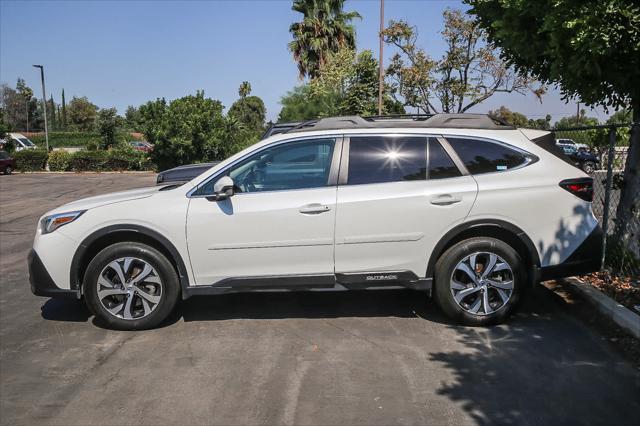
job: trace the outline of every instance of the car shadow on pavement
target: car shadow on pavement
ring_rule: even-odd
[[[41,314],[44,319],[53,321],[74,322],[87,322],[92,315],[83,302],[77,300],[61,299],[52,299],[47,300],[41,307]]]
[[[558,295],[539,285],[531,293],[529,298],[507,324],[491,327],[478,327],[448,326],[456,332],[458,342],[464,345],[464,351],[438,351],[429,353],[429,360],[437,365],[450,371],[452,379],[439,385],[436,392],[461,406],[478,424],[532,424],[637,424],[637,414],[640,410],[640,374],[629,365],[612,355],[610,345],[578,320],[565,313],[564,303]]]
[[[368,317],[382,317],[421,318],[440,323],[452,324],[440,311],[433,300],[424,293],[410,290],[360,290],[362,291],[302,292],[242,293],[212,296],[199,296],[183,301],[178,307],[169,322],[174,322],[182,318],[186,321],[216,321],[234,319],[264,319],[309,318]]]

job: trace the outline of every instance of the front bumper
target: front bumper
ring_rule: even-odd
[[[57,287],[35,250],[32,249],[29,253],[28,258],[29,278],[32,294],[39,296],[57,298],[65,298],[80,299],[80,293],[76,290],[62,289]]]
[[[604,233],[598,224],[583,242],[565,261],[557,265],[548,266],[540,268],[540,277],[542,281],[550,280],[573,276],[582,275],[598,271],[601,269],[602,265]]]

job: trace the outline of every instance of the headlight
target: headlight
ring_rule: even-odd
[[[41,221],[40,226],[41,234],[48,234],[65,225],[72,222],[82,215],[87,210],[83,210],[79,211],[76,211],[56,214],[44,217]]]

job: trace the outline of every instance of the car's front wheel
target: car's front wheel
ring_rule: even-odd
[[[5,175],[11,175],[13,170],[11,166],[6,166],[4,172]]]
[[[161,252],[147,245],[133,242],[124,242],[109,246],[97,254],[87,267],[84,282],[84,293],[86,302],[90,310],[110,328],[129,330],[147,329],[155,327],[165,320],[172,311],[178,299],[180,288],[177,275],[173,266]]]
[[[523,263],[517,252],[503,241],[492,238],[479,237],[461,241],[450,248],[441,256],[436,265],[435,288],[436,300],[443,311],[450,317],[464,324],[477,326],[494,324],[503,321],[512,311],[517,304],[522,291],[527,281]]]

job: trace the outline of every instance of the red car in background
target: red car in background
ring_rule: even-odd
[[[14,169],[15,171],[16,165],[16,160],[10,156],[6,151],[0,151],[0,170],[3,174],[7,175],[11,174]]]
[[[129,144],[133,149],[141,151],[147,153],[153,151],[153,145],[147,142],[143,141],[130,141]]]

